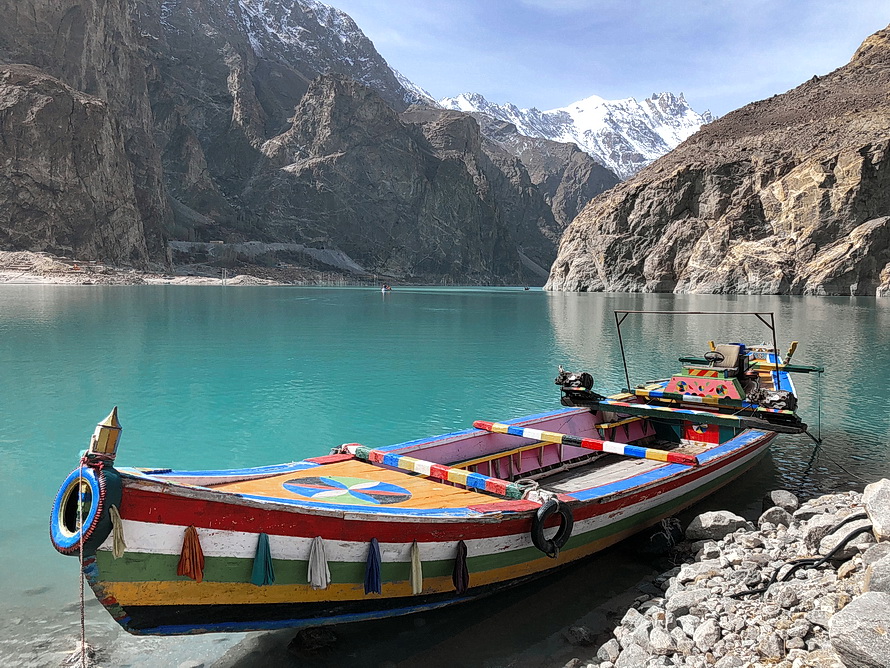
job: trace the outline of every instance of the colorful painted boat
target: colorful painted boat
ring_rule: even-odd
[[[88,453],[63,484],[54,504],[50,531],[53,544],[62,554],[82,554],[84,575],[99,600],[127,631],[137,634],[178,634],[314,626],[408,614],[474,599],[581,559],[671,516],[739,476],[758,462],[777,432],[807,429],[794,412],[794,388],[788,373],[816,367],[793,368],[779,358],[774,347],[713,346],[706,359],[689,358],[676,376],[606,397],[594,393],[589,375],[560,373],[563,408],[501,423],[477,422],[472,429],[373,449],[356,444],[342,445],[331,454],[288,464],[225,471],[190,471],[114,467],[120,429],[116,409],[96,429]]]

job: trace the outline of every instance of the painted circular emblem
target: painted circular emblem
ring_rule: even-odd
[[[706,433],[708,430],[708,425],[696,424],[695,424],[691,426],[694,432],[701,434]]]
[[[717,385],[715,389],[716,394],[721,396],[725,394],[726,390],[724,386],[722,385]]]
[[[677,388],[681,393],[685,393],[685,392],[687,388],[687,383],[684,381],[679,381],[677,384]]]
[[[335,476],[313,477],[295,478],[282,483],[285,489],[297,495],[334,504],[370,505],[393,504],[406,501],[411,498],[411,493],[404,488],[390,483],[358,478]]]

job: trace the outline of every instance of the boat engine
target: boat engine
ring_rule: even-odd
[[[783,410],[796,410],[797,406],[797,397],[789,391],[785,390],[770,390],[758,388],[748,394],[747,399],[755,403],[764,408]]]
[[[554,382],[561,387],[561,404],[570,407],[588,407],[596,405],[598,401],[604,398],[591,390],[594,380],[591,374],[586,372],[567,372],[560,364],[559,373]]]

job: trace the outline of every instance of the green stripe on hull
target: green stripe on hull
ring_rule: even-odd
[[[180,555],[128,552],[120,559],[115,560],[109,551],[99,550],[97,554],[97,564],[101,580],[109,582],[178,581],[187,581],[189,577],[176,575]],[[233,557],[205,557],[204,581],[217,582],[250,582],[254,559]],[[307,584],[308,560],[286,560],[272,559],[276,585]],[[332,562],[328,562],[332,583],[363,583],[366,565],[360,562]],[[411,564],[404,562],[381,563],[381,580],[387,582],[396,582],[408,580]],[[425,577],[451,576],[453,568],[453,560],[423,561],[423,572]]]
[[[735,469],[662,504],[604,526],[571,537],[563,551],[586,546],[593,542],[605,540],[616,534],[647,526],[671,514],[716,490],[755,464],[766,450],[740,468]],[[180,555],[127,552],[122,558],[115,560],[110,551],[101,550],[96,553],[100,581],[111,582],[186,581],[188,577],[175,575]],[[212,582],[250,582],[254,559],[232,557],[205,557],[204,580]],[[470,574],[526,563],[542,558],[542,553],[533,546],[525,548],[467,558]],[[276,585],[307,584],[308,561],[303,560],[288,560],[272,559]],[[330,562],[331,582],[339,584],[358,584],[364,581],[366,565],[362,562]],[[403,582],[409,580],[410,564],[406,562],[383,562],[381,566],[381,581],[386,582]],[[451,577],[454,561],[448,560],[424,561],[422,565],[424,577]]]

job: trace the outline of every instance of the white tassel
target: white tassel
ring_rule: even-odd
[[[317,536],[312,541],[310,549],[307,578],[309,583],[313,589],[327,589],[331,579],[329,567],[326,558],[323,539]]]

